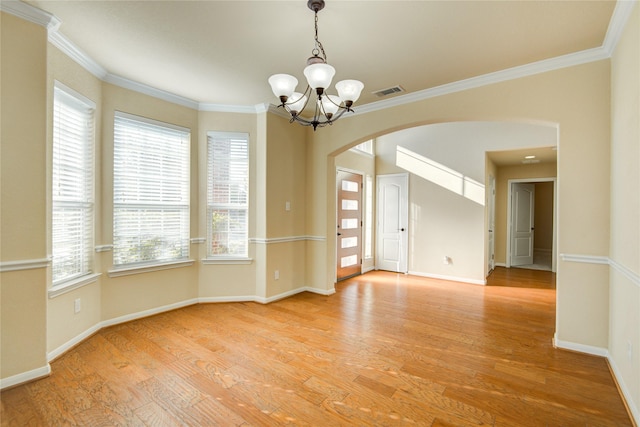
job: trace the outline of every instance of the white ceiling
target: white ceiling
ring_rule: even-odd
[[[108,73],[198,102],[234,106],[249,106],[276,101],[266,81],[274,73],[293,74],[303,83],[302,71],[314,45],[313,14],[307,7],[305,0],[273,1],[264,0],[246,1],[103,1],[95,0],[75,1],[29,0],[29,4],[51,13],[62,21],[59,32],[104,68]],[[338,71],[333,82],[350,77],[363,81],[365,87],[358,106],[380,100],[372,92],[399,84],[410,93],[517,66],[603,46],[616,1],[571,0],[565,1],[402,1],[398,0],[376,1],[327,0],[327,5],[319,14],[319,37],[326,51],[328,60]]]

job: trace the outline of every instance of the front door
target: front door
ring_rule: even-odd
[[[361,215],[362,209],[361,203],[362,199],[362,175],[340,170],[338,170],[336,182],[337,184],[337,280],[342,280],[357,275],[361,274],[362,234],[362,219]]]
[[[376,246],[376,269],[407,273],[408,226],[408,177],[405,173],[397,175],[379,175],[377,182],[378,193],[377,198],[377,216],[378,222]]]
[[[535,185],[527,183],[512,183],[512,190],[511,213],[511,265],[513,266],[533,264],[533,255],[534,207]]]

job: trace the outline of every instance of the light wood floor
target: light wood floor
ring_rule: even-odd
[[[339,283],[336,294],[329,297],[305,293],[267,305],[251,303],[202,304],[104,329],[52,363],[51,377],[2,392],[1,425],[63,426],[138,425],[170,426],[285,425],[332,426],[336,425],[511,426],[623,426],[631,423],[604,359],[552,348],[555,318],[554,276],[551,272],[497,268],[486,287],[380,272],[371,273]]]

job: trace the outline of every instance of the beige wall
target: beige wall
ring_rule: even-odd
[[[610,314],[608,347],[613,366],[637,422],[640,422],[640,167],[640,25],[640,7],[637,3],[612,59],[611,87],[612,93],[611,111],[612,129],[611,164],[611,239],[609,256],[614,264],[610,270]],[[631,358],[628,353],[630,346],[632,351]]]
[[[1,262],[40,259],[48,257],[47,186],[47,118],[53,77],[93,97],[100,93],[98,206],[96,244],[112,244],[112,157],[113,111],[119,110],[181,125],[192,129],[191,237],[204,237],[206,226],[202,217],[203,171],[202,147],[206,130],[250,131],[252,148],[252,193],[256,193],[250,234],[262,242],[251,245],[252,265],[226,266],[195,265],[176,269],[111,278],[106,273],[112,266],[111,251],[98,254],[97,266],[103,274],[97,283],[47,301],[48,271],[43,268],[1,273],[1,327],[2,339],[0,377],[4,379],[47,366],[47,353],[75,337],[98,318],[105,321],[194,300],[200,297],[246,296],[273,297],[304,286],[329,294],[335,286],[335,156],[355,143],[419,125],[469,121],[492,121],[541,122],[558,127],[558,253],[610,257],[620,268],[559,260],[556,339],[588,348],[607,348],[636,409],[640,400],[640,331],[640,294],[638,283],[640,268],[640,178],[637,167],[639,158],[638,9],[637,5],[612,61],[605,60],[508,81],[346,118],[315,133],[311,129],[288,125],[287,121],[273,114],[241,115],[200,112],[102,82],[98,91],[96,81],[47,44],[46,29],[2,13],[2,115],[1,180],[2,189],[0,258]],[[70,316],[71,302],[76,296],[86,301],[81,317]],[[312,239],[269,244],[269,239],[312,235]],[[202,257],[203,245],[192,245],[192,258]],[[282,201],[291,198],[292,211],[284,215]],[[626,357],[629,342],[634,350],[631,361]],[[273,270],[280,269],[280,280],[274,281]]]
[[[495,259],[496,263],[505,265],[506,261],[507,233],[508,203],[508,180],[514,179],[553,178],[557,176],[557,163],[541,163],[516,166],[505,166],[497,168],[496,185],[496,214],[495,241]]]
[[[47,29],[1,12],[0,22],[2,59],[1,64],[1,108],[0,189],[2,197],[0,205],[0,262],[42,260],[48,257],[46,241],[43,237],[47,234],[46,208],[47,204],[46,183],[47,66],[46,61]],[[4,379],[30,371],[47,369],[46,349],[47,271],[44,267],[26,270],[0,272],[0,331],[1,335],[0,360],[0,378]]]
[[[51,185],[53,102],[53,94],[54,82],[59,82],[88,98],[96,104],[95,119],[95,127],[94,164],[96,180],[95,185],[95,242],[103,242],[101,233],[103,217],[101,213],[102,188],[100,179],[102,170],[101,159],[102,140],[99,136],[101,132],[102,94],[102,82],[54,46],[49,45],[47,51],[48,72],[47,127],[47,182],[45,188],[47,200],[51,200]],[[101,321],[101,278],[98,278],[95,282],[85,287],[48,299],[47,320],[47,352],[51,353],[79,335],[92,328]],[[95,272],[102,272],[103,258],[111,254],[109,253],[95,253]],[[51,220],[51,205],[47,202],[47,231]],[[78,314],[74,310],[74,301],[79,298],[82,309]],[[46,233],[48,253],[51,253],[51,236],[49,232]],[[50,276],[46,283],[50,283]]]
[[[474,180],[482,193],[486,184],[486,153],[521,148],[549,147],[557,145],[557,131],[555,127],[528,123],[506,122],[476,122],[468,121],[436,124],[411,128],[378,137],[376,165],[377,174],[409,172],[409,229],[408,268],[411,273],[483,284],[488,271],[486,248],[487,231],[486,222],[486,195],[474,200],[459,194],[462,187],[462,181],[453,191],[429,180],[430,172],[427,162],[436,162],[467,180]],[[406,166],[398,165],[398,150],[409,150],[416,158],[423,159]],[[445,256],[451,261],[448,265],[443,262]]]
[[[266,263],[264,273],[266,284],[265,297],[269,298],[288,293],[305,286],[305,271],[306,249],[305,233],[306,205],[306,178],[305,165],[307,146],[304,139],[306,129],[296,126],[292,127],[286,118],[275,117],[267,122],[266,145],[266,203],[265,207],[266,217]],[[287,201],[290,205],[290,211],[285,210]]]
[[[198,213],[198,230],[191,236],[205,238],[207,233],[206,215],[207,185],[207,132],[212,131],[235,132],[249,133],[249,165],[250,169],[249,184],[249,236],[256,236],[257,222],[259,217],[257,210],[259,194],[257,184],[259,180],[255,172],[258,159],[259,134],[255,115],[248,114],[209,112],[200,111],[198,118],[199,136],[198,141],[197,158],[199,173],[199,189],[197,198],[200,202]],[[201,264],[199,268],[198,287],[198,294],[200,298],[216,300],[221,299],[246,298],[256,295],[256,252],[254,244],[249,244],[248,256],[253,260],[247,264],[235,264],[217,265]],[[197,260],[205,259],[207,252],[206,244],[192,245],[192,257]]]
[[[344,146],[366,139],[418,124],[466,121],[515,121],[557,124],[559,129],[558,171],[559,203],[558,209],[559,221],[558,252],[606,256],[608,252],[609,228],[609,169],[608,165],[610,132],[609,119],[610,93],[609,89],[610,65],[608,59],[433,98],[380,111],[375,111],[343,120],[315,135],[312,144],[314,177],[310,179],[308,192],[314,196],[313,205],[321,206],[323,200],[328,205],[309,222],[310,233],[328,235],[325,250],[329,257],[335,244],[335,237],[326,231],[334,228],[335,202],[326,197],[327,188],[333,188],[335,179],[329,172],[327,159]],[[601,298],[608,293],[608,280],[600,275],[595,275],[585,266],[580,265],[567,268],[566,262],[560,261],[558,267],[557,339],[567,342],[574,342],[605,349],[608,342],[608,332],[601,326],[608,323],[608,298]],[[331,280],[332,266],[309,260],[308,268],[325,287],[332,286]]]

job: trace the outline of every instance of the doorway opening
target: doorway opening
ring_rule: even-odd
[[[556,178],[548,178],[513,179],[508,181],[507,237],[506,248],[506,267],[513,267],[556,272]]]

